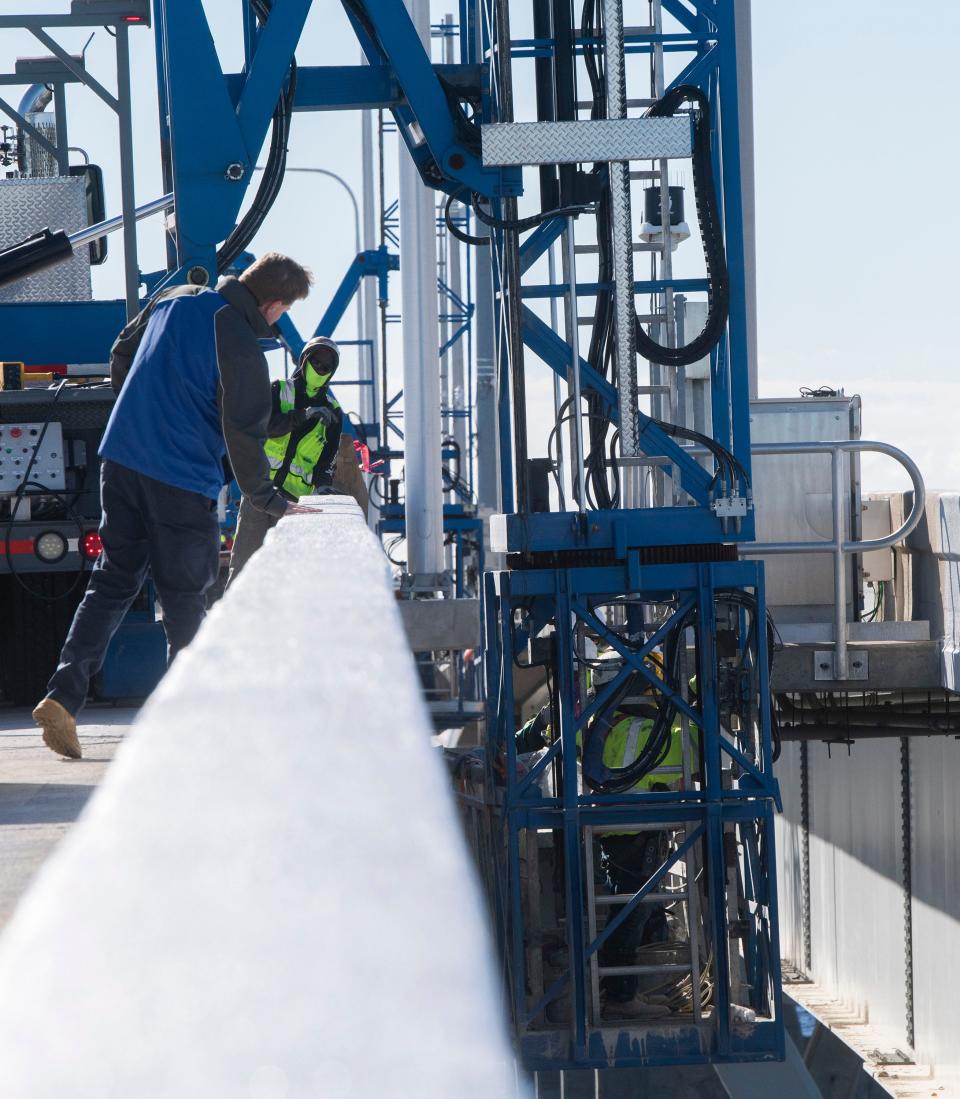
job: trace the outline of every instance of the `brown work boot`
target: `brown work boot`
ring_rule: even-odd
[[[52,751],[72,759],[82,759],[82,752],[76,729],[76,719],[58,702],[52,698],[46,697],[31,712],[36,723],[43,729],[43,741]]]

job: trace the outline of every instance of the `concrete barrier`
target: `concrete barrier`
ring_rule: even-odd
[[[149,701],[84,816],[45,867],[0,940],[0,1094],[18,1099],[379,1099],[513,1096],[516,1086],[486,921],[440,759],[430,749],[428,722],[381,551],[351,499],[314,500],[318,515],[289,517],[280,524]]]

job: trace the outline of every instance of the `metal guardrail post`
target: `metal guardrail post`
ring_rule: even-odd
[[[835,631],[834,674],[837,680],[845,680],[848,674],[847,659],[848,626],[846,617],[847,581],[844,560],[845,555],[889,548],[903,540],[919,523],[925,504],[925,489],[919,468],[907,454],[890,444],[868,440],[844,440],[840,441],[754,444],[751,449],[754,456],[812,453],[830,453],[832,460],[832,491],[833,537],[827,541],[750,543],[740,547],[741,554],[748,556],[801,553],[831,553],[834,561],[834,595],[836,606]],[[843,499],[844,489],[844,454],[866,451],[880,453],[891,457],[905,468],[911,479],[914,492],[913,507],[900,528],[881,538],[849,541],[845,538]]]
[[[844,463],[842,451],[835,449],[831,451],[832,466],[833,528],[834,549],[833,553],[835,616],[834,676],[838,680],[846,680],[848,673],[847,644],[847,617],[846,613],[847,591],[847,582],[843,548],[845,528],[843,480]]]

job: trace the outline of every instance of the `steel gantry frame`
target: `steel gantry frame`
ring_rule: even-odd
[[[559,209],[521,243],[515,197],[502,194],[492,201],[502,513],[491,522],[491,546],[507,556],[508,569],[486,575],[484,612],[488,715],[485,796],[467,802],[487,862],[521,1057],[533,1070],[782,1059],[783,1051],[772,817],[780,799],[773,764],[762,566],[737,561],[734,543],[754,537],[750,484],[748,315],[742,205],[736,10],[734,0],[663,0],[662,7],[680,26],[664,34],[658,1],[652,26],[626,27],[620,0],[603,0],[603,28],[590,40],[573,26],[570,0],[534,3],[534,39],[512,37],[509,0],[485,0],[481,19],[488,70],[483,153],[485,163],[540,168],[542,204]],[[710,474],[699,456],[637,407],[635,296],[703,290],[704,281],[674,279],[668,263],[648,281],[634,279],[630,160],[690,156],[689,117],[628,119],[625,55],[685,52],[676,78],[658,91],[695,84],[709,99],[711,156],[730,285],[728,321],[710,353],[713,443],[733,457],[727,473]],[[672,788],[606,792],[586,775],[591,727],[631,676],[680,714],[685,763]],[[525,351],[544,361],[568,387],[572,428],[566,448],[572,499],[547,513],[531,509]],[[672,916],[686,926],[686,960],[612,967],[602,956],[611,936],[652,897],[672,899]],[[669,854],[630,896],[598,897],[593,875],[596,839],[606,832],[669,835]],[[620,428],[621,506],[597,508],[586,498],[582,401]],[[631,1018],[603,999],[604,977],[632,974],[642,981],[683,972],[691,995],[666,1018]],[[520,755],[513,668],[538,662],[546,668],[552,741],[535,762]],[[579,277],[574,216],[605,195],[610,203],[613,278],[605,283]],[[612,370],[579,349],[580,301],[606,292],[613,298]],[[577,118],[576,65],[589,43],[606,64],[606,111],[588,121]],[[530,57],[538,62],[538,122],[514,122],[513,63]],[[651,670],[648,657],[669,644],[686,655],[692,686]],[[588,643],[607,648],[621,668],[609,687],[591,689]],[[646,467],[671,477],[672,499],[644,508],[637,476]],[[524,276],[559,241],[564,262],[561,282],[527,284]],[[565,335],[533,312],[533,299],[565,301]],[[598,163],[599,194],[576,168],[585,156]],[[731,696],[745,708],[731,719]],[[488,806],[486,823],[476,809],[478,799]]]
[[[343,0],[368,65],[297,67],[294,87],[291,67],[313,0],[262,0],[260,20],[244,9],[245,67],[225,74],[200,0],[154,0],[164,188],[176,198],[168,271],[155,284],[214,281],[218,246],[233,233],[278,101],[288,97],[291,110],[388,109],[423,184],[471,205],[490,237],[495,347],[478,331],[478,386],[493,403],[478,410],[478,422],[497,425],[500,515],[491,520],[491,544],[507,566],[485,576],[482,596],[488,728],[479,795],[469,799],[483,838],[481,865],[495,904],[520,1056],[532,1069],[774,1059],[783,1057],[772,825],[778,792],[773,772],[762,564],[737,560],[736,544],[754,537],[750,487],[748,307],[741,171],[737,0],[652,0],[653,26],[625,26],[622,0],[589,0],[603,24],[593,35],[576,31],[571,0],[535,0],[536,37],[516,40],[510,32],[511,0],[464,0],[460,7],[459,63],[434,64],[414,19],[398,0]],[[690,157],[697,136],[690,114],[675,107],[649,119],[629,117],[628,56],[684,54],[682,69],[664,88],[695,87],[709,102],[710,165],[729,286],[728,318],[710,353],[713,474],[686,435],[638,409],[635,297],[703,290],[703,280],[677,280],[666,263],[656,279],[634,279],[630,161]],[[662,789],[606,787],[588,772],[596,723],[630,682],[676,719],[683,763]],[[570,500],[550,511],[532,489],[525,376],[530,355],[541,359],[568,387]],[[631,893],[601,894],[591,874],[595,839],[612,830],[624,834],[656,833],[667,852]],[[602,956],[614,933],[653,898],[669,907],[683,961],[612,966]],[[513,668],[525,662],[546,669],[552,740],[537,763],[519,759]],[[610,1016],[600,982],[624,972],[641,977],[683,971],[689,992],[672,998],[656,1020]],[[617,429],[621,447],[599,465],[618,474],[624,490],[610,506],[594,506],[586,492],[585,443],[593,417]],[[612,274],[605,280],[578,277],[577,219],[595,214],[610,203]],[[608,294],[612,319],[608,355],[579,350],[579,302]],[[576,72],[587,48],[605,63],[604,107],[587,120],[577,117]],[[514,121],[514,63],[527,57],[540,61],[536,123]],[[394,259],[383,249],[361,253],[332,309],[341,313],[364,272],[385,280]],[[645,506],[640,471],[650,468],[673,481],[672,506]],[[542,214],[519,218],[525,168],[540,168]],[[532,284],[524,278],[555,244],[561,244],[562,281]],[[528,305],[540,297],[565,302],[567,330],[560,335]],[[614,659],[611,682],[593,682],[598,646]],[[555,903],[549,928],[535,911],[541,892]],[[680,28],[664,33],[662,12]],[[541,846],[552,872],[540,873]],[[490,465],[480,462],[485,493]]]

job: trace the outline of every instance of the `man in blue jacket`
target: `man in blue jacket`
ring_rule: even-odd
[[[160,600],[170,660],[192,640],[205,614],[206,594],[218,574],[220,540],[216,501],[224,481],[224,458],[228,459],[243,494],[256,508],[279,518],[290,506],[272,482],[264,447],[271,410],[271,393],[267,362],[257,341],[275,335],[273,325],[294,302],[307,296],[313,276],[292,259],[273,253],[264,256],[238,278],[222,278],[215,290],[182,285],[160,294],[121,332],[111,352],[111,379],[118,396],[100,446],[102,516],[100,534],[103,548],[71,627],[46,696],[32,712],[48,748],[73,759],[82,757],[74,719],[85,701],[91,677],[100,669],[109,643],[151,569]]]

